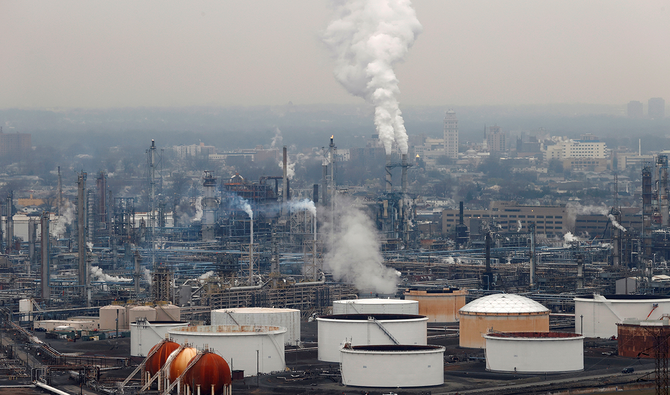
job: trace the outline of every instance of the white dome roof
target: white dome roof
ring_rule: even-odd
[[[520,314],[549,312],[548,308],[533,300],[519,295],[502,293],[500,294],[494,294],[479,298],[467,304],[459,310],[460,312],[469,313]]]

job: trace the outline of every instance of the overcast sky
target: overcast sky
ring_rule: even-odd
[[[102,107],[234,105],[337,103],[363,103],[362,99],[350,96],[333,78],[333,61],[319,37],[331,18],[328,0],[162,1],[66,1],[0,1],[0,108],[45,107]],[[415,0],[413,4],[424,29],[403,64],[396,67],[401,93],[399,98],[401,105],[445,105],[587,103],[619,104],[661,96],[670,102],[670,3],[666,0]]]

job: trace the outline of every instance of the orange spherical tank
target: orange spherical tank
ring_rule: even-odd
[[[197,349],[188,347],[181,350],[178,355],[175,356],[170,365],[168,375],[170,382],[174,382],[184,371],[193,357],[197,354]]]
[[[203,355],[189,371],[185,374],[184,383],[191,388],[191,393],[197,393],[197,388],[199,384],[202,394],[211,394],[213,389],[213,395],[222,395],[224,386],[230,385],[232,381],[231,371],[229,366],[225,360],[220,356],[214,353],[208,352]]]
[[[166,341],[156,345],[150,350],[149,355],[151,355],[147,360],[145,366],[145,371],[149,372],[153,377],[161,369],[167,360],[170,354],[176,350],[180,346],[176,343],[171,341]],[[152,356],[151,353],[157,348],[159,349],[155,352]]]

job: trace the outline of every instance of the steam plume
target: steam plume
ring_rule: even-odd
[[[363,98],[369,103],[375,106],[375,123],[377,131],[387,153],[391,152],[393,141],[405,155],[408,150],[408,139],[396,96],[399,92],[398,81],[393,69],[394,65],[402,61],[422,29],[409,0],[341,0],[334,2],[335,16],[324,33],[323,40],[331,50],[335,58],[335,78],[352,94]]]
[[[315,205],[313,201],[308,199],[304,199],[302,200],[294,201],[290,201],[286,204],[292,209],[297,210],[305,210],[309,211],[314,217],[317,214]]]
[[[250,219],[253,219],[253,212],[251,207],[248,201],[236,195],[231,195],[230,198],[229,204],[232,208],[236,208],[241,209],[246,212]]]
[[[104,273],[102,269],[97,266],[91,266],[90,276],[92,280],[96,281],[109,282],[129,282],[133,280],[116,276],[109,275]]]
[[[372,221],[361,209],[350,202],[338,205],[344,209],[339,214],[339,227],[332,233],[331,248],[325,257],[325,263],[335,279],[353,283],[361,291],[388,294],[395,293],[398,277],[396,271],[383,265],[383,258],[380,251],[380,243]]]
[[[200,221],[202,217],[203,213],[202,202],[202,197],[197,197],[195,203],[196,215],[195,213],[194,221]]]
[[[608,217],[610,220],[613,226],[622,231],[625,232],[627,231],[625,227],[618,223],[615,216],[611,214],[609,214]]]
[[[52,237],[58,237],[63,235],[66,230],[66,226],[72,223],[75,218],[75,214],[74,205],[70,201],[64,200],[65,209],[63,212],[54,223],[50,229],[50,233]]]
[[[283,138],[281,130],[277,127],[275,127],[275,134],[272,139],[271,146],[271,148],[281,147],[283,142]]]

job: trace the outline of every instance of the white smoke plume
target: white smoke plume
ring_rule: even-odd
[[[93,281],[112,282],[129,282],[133,280],[121,277],[109,275],[105,274],[102,269],[97,266],[91,266],[90,276]]]
[[[578,242],[581,240],[579,237],[575,236],[570,232],[567,232],[563,237],[563,247],[566,248],[570,247],[571,243]]]
[[[381,252],[381,244],[372,221],[360,208],[351,202],[344,202],[340,201],[341,210],[338,214],[339,223],[332,233],[332,238],[330,242],[330,249],[324,259],[327,268],[332,274],[334,279],[353,283],[359,291],[386,294],[395,294],[398,278],[396,271],[383,265],[383,258]]]
[[[627,231],[625,227],[618,223],[615,216],[611,214],[608,214],[608,218],[609,218],[613,226],[622,231],[625,232]]]
[[[519,220],[517,220],[517,233],[521,232],[521,231],[523,227],[522,222]]]
[[[569,228],[574,228],[576,220],[577,215],[602,215],[607,216],[609,213],[609,208],[603,205],[599,206],[590,205],[584,206],[577,203],[571,203],[566,204],[567,220]]]
[[[152,278],[150,269],[144,268],[142,273],[143,275],[144,280],[148,282],[150,284],[152,284]]]
[[[195,202],[195,206],[196,212],[195,214],[194,221],[200,221],[202,218],[203,213],[202,202],[202,197],[197,197]]]
[[[403,59],[422,30],[422,26],[418,20],[409,0],[342,0],[333,2],[335,16],[324,33],[323,40],[332,52],[335,59],[335,78],[352,94],[363,98],[369,103],[375,106],[375,123],[377,131],[387,153],[391,153],[392,145],[394,141],[402,153],[406,154],[408,150],[408,139],[396,96],[399,92],[398,83],[393,67]]]
[[[199,280],[203,281],[207,279],[213,275],[214,275],[214,271],[209,271],[205,273],[203,273],[200,277],[199,275]]]
[[[248,201],[236,195],[233,195],[229,196],[229,200],[230,199],[229,203],[232,208],[236,208],[241,209],[246,212],[250,219],[253,219],[253,211]]]
[[[86,242],[86,245],[89,252],[92,252],[93,250],[94,243],[90,242]]]
[[[271,146],[271,148],[274,148],[281,147],[283,142],[283,138],[281,130],[277,127],[275,127],[275,134],[272,139]]]
[[[288,202],[287,204],[291,209],[296,210],[306,210],[310,212],[313,216],[317,216],[317,213],[315,205],[313,201],[309,199],[305,199],[301,200],[293,200]]]
[[[293,179],[295,175],[295,171],[296,163],[290,161],[290,156],[287,155],[287,177],[289,180]],[[279,161],[278,165],[281,170],[283,171],[283,161]]]
[[[67,200],[63,200],[63,207],[64,209],[61,214],[56,221],[52,222],[52,226],[50,226],[50,232],[49,232],[52,237],[58,237],[64,235],[66,230],[66,226],[70,224],[74,221],[75,217],[75,208],[73,204]]]

